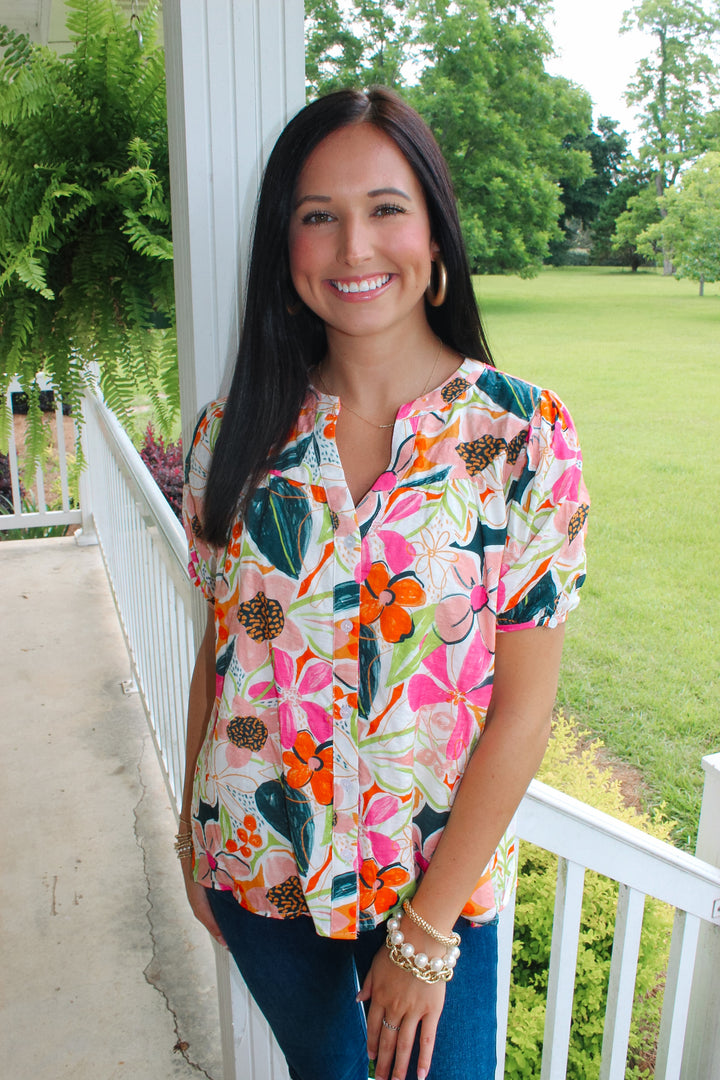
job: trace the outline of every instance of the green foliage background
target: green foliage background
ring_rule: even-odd
[[[112,0],[68,0],[68,27],[74,44],[71,53],[61,56],[5,28],[0,28],[0,46],[6,48],[0,66],[0,390],[3,403],[9,382],[17,375],[32,403],[28,459],[37,458],[43,439],[37,406],[36,372],[45,371],[66,400],[76,409],[93,360],[99,363],[102,389],[110,406],[126,418],[137,390],[150,395],[162,426],[169,427],[178,402],[165,93],[164,56],[155,39],[159,0],[149,0],[138,22],[143,44],[124,13]],[[9,416],[4,407],[0,416],[0,444],[7,444]]]
[[[540,1075],[557,866],[557,859],[545,850],[521,844],[505,1074],[507,1080],[527,1080]],[[568,1080],[598,1080],[618,892],[616,883],[588,871],[585,880],[567,1073]],[[598,763],[599,742],[590,743],[579,753],[575,724],[561,713],[555,718],[553,734],[538,779],[665,841],[670,835],[670,825],[660,814],[651,817],[627,806],[610,768]],[[659,1027],[662,996],[672,925],[672,911],[660,902],[647,899],[638,965],[627,1072],[628,1079],[651,1076]]]

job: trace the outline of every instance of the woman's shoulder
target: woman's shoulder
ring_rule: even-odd
[[[506,416],[511,421],[532,427],[543,422],[553,423],[559,419],[564,423],[569,421],[567,409],[555,392],[520,377],[490,366],[480,361],[469,359],[464,362],[465,376],[473,385],[473,392],[470,399],[480,403],[492,412],[496,419]]]

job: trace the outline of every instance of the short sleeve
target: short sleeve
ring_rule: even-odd
[[[183,494],[182,519],[188,543],[188,571],[191,579],[208,601],[212,601],[215,593],[217,550],[202,539],[202,531],[204,496],[213,451],[220,428],[224,409],[224,402],[213,402],[203,411],[196,426],[191,447],[186,457],[185,466]]]
[[[508,488],[508,528],[499,585],[497,626],[499,630],[558,625],[579,602],[578,591],[585,578],[585,530],[589,501],[582,474],[582,457],[574,425],[566,407],[550,392],[542,391],[529,424],[526,462]]]

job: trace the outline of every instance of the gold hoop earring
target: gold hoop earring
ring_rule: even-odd
[[[437,287],[434,293],[432,291],[432,276],[425,293],[426,298],[429,304],[434,307],[440,307],[445,302],[447,294],[447,271],[444,262],[439,255],[433,262],[433,266],[436,267],[438,276]]]
[[[293,316],[297,315],[301,311],[303,304],[301,300],[298,298],[295,302],[286,304],[286,309],[289,315]]]

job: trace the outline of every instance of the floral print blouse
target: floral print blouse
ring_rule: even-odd
[[[212,403],[200,419],[186,466],[184,518],[190,549],[190,575],[215,607],[217,696],[195,776],[193,810],[196,879],[209,887],[231,890],[246,909],[275,918],[311,914],[318,934],[347,939],[380,923],[398,902],[412,895],[440,837],[467,762],[483,730],[492,688],[496,633],[560,623],[575,605],[584,576],[584,529],[588,506],[575,430],[568,412],[555,395],[473,360],[466,360],[445,384],[400,409],[396,419],[390,464],[356,508],[346,485],[335,439],[339,400],[310,388],[295,429],[222,551],[209,548],[201,538],[204,484],[223,414],[223,402]],[[492,918],[515,884],[517,850],[509,829],[462,912],[474,921]]]

